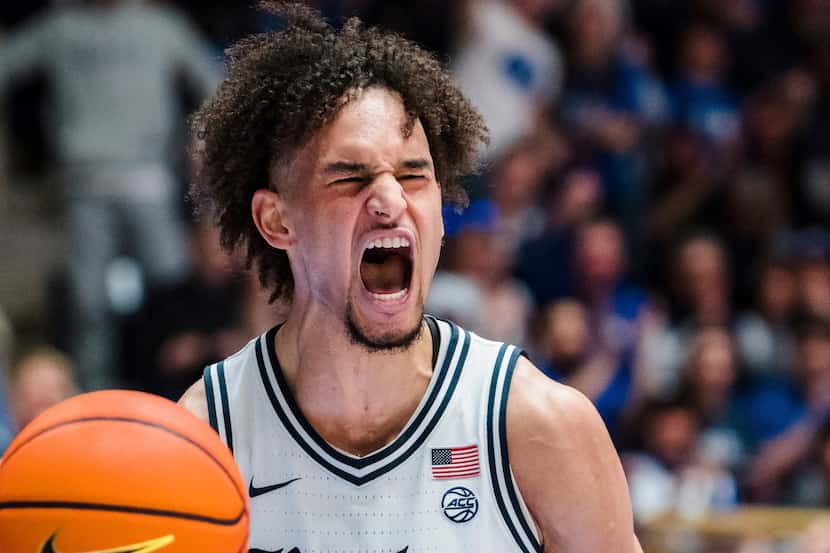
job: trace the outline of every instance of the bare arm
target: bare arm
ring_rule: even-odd
[[[627,485],[620,461],[602,421],[594,407],[585,396],[573,389],[551,381],[525,359],[520,358],[511,387],[507,410],[507,434],[510,463],[519,488],[537,525],[546,553],[594,553],[604,551],[624,553],[643,553],[633,530],[633,519]]]
[[[187,390],[177,403],[207,423],[209,420],[208,407],[205,392],[204,380],[200,379]]]
[[[193,87],[200,100],[209,97],[216,89],[222,77],[222,71],[221,62],[213,58],[210,46],[193,24],[174,12],[169,12],[172,30],[170,34],[170,45],[171,53],[180,69],[183,71],[189,85]]]

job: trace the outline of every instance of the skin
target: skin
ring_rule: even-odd
[[[419,122],[409,137],[403,136],[404,110],[398,94],[374,87],[360,92],[296,157],[287,170],[274,172],[296,177],[272,184],[273,191],[259,190],[252,201],[252,214],[262,236],[274,247],[287,251],[295,281],[295,293],[286,323],[277,334],[276,347],[288,384],[308,420],[328,443],[356,455],[366,455],[388,444],[399,434],[421,400],[431,377],[431,336],[422,331],[408,347],[374,351],[351,341],[345,325],[350,311],[355,324],[369,339],[392,342],[422,325],[423,306],[437,263],[443,236],[440,185],[436,182],[427,140]],[[619,460],[601,420],[589,400],[574,390],[552,382],[524,359],[517,367],[508,404],[507,427],[512,469],[548,552],[591,553],[598,551],[641,552],[634,533],[626,483]],[[408,232],[413,250],[413,274],[406,300],[392,306],[373,301],[366,295],[358,270],[365,240],[379,232]],[[182,398],[179,403],[207,421],[205,390],[200,380]],[[334,165],[364,165],[360,170],[326,171]]]
[[[17,370],[17,375],[12,384],[10,392],[11,403],[15,421],[19,428],[23,428],[44,411],[77,393],[70,368],[49,356],[35,354],[23,360]]]

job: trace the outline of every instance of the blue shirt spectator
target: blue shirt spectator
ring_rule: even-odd
[[[673,118],[676,123],[697,133],[714,146],[728,145],[736,140],[740,126],[738,104],[725,81],[726,51],[723,37],[715,29],[700,25],[688,29],[683,38],[681,66],[678,77],[671,87],[671,95]]]
[[[728,142],[736,137],[740,124],[738,106],[731,93],[723,84],[714,82],[697,82],[682,77],[671,86],[671,96],[674,120],[683,126],[692,130],[705,138],[712,143],[717,144]]]

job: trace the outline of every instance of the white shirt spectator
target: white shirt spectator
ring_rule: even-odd
[[[469,28],[458,49],[452,64],[452,69],[463,90],[483,116],[491,134],[489,157],[497,156],[505,147],[530,132],[533,127],[540,107],[546,106],[555,100],[561,86],[563,69],[559,47],[544,31],[522,16],[508,1],[494,0],[474,2],[470,10]]]
[[[209,47],[198,34],[192,24],[173,9],[126,0],[108,7],[92,3],[71,3],[46,10],[0,40],[0,91],[14,78],[33,71],[43,71],[50,81],[52,97],[49,107],[50,125],[49,134],[61,164],[71,166],[81,164],[163,164],[169,161],[176,124],[180,120],[176,90],[172,84],[178,71],[202,98],[212,93],[221,75],[219,64],[212,62]]]

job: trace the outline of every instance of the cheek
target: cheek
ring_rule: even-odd
[[[331,276],[348,271],[354,220],[353,209],[344,203],[334,201],[329,203],[325,209],[315,208],[311,206],[304,210],[296,225],[298,239],[302,257],[309,273],[308,278],[319,283],[336,280]]]
[[[444,230],[441,206],[440,195],[437,200],[427,205],[427,209],[422,211],[418,223],[425,264],[428,267],[434,270],[437,264],[440,253],[444,235]]]

